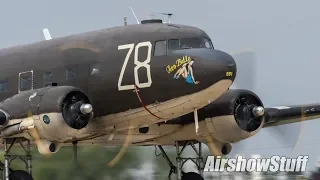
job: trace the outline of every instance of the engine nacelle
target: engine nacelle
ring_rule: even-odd
[[[4,128],[8,123],[10,118],[10,116],[4,111],[0,109],[0,129]]]
[[[76,136],[80,129],[85,128],[93,117],[92,107],[88,98],[80,89],[70,86],[51,86],[53,87],[48,87],[22,92],[7,99],[0,104],[0,112],[4,112],[9,121],[18,120],[22,121],[21,125],[28,120],[33,119],[37,131],[41,139],[45,139],[51,142],[63,142],[71,139]],[[19,127],[21,132],[25,127]],[[9,133],[13,134],[13,128]],[[3,119],[2,121],[6,123]]]
[[[262,127],[264,123],[263,109],[263,105],[259,97],[254,93],[250,91],[246,90],[234,89],[236,90],[229,90],[215,101],[209,105],[205,107],[206,117],[211,117],[205,119],[207,128],[214,138],[220,142],[225,144],[237,142],[243,139],[249,138],[257,133]]]

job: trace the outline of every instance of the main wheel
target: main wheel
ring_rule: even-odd
[[[187,172],[189,173],[184,173],[182,176],[182,180],[204,180],[204,179],[200,174],[193,172]]]
[[[27,172],[22,170],[17,170],[12,172],[11,172],[9,176],[9,179],[12,180],[33,180],[32,176]]]

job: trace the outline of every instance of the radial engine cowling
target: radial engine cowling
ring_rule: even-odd
[[[206,116],[211,118],[206,118],[206,124],[208,129],[211,133],[214,138],[223,143],[231,143],[239,141],[250,137],[256,134],[262,127],[264,123],[264,110],[263,105],[259,97],[254,93],[250,91],[246,90],[235,89],[233,90],[229,90],[215,101],[206,107],[205,106]]]
[[[76,136],[79,130],[87,126],[93,116],[93,113],[89,98],[79,89],[71,86],[54,86],[52,87],[48,87],[22,92],[7,99],[0,104],[1,113],[3,111],[10,120],[17,120],[26,121],[26,117],[32,117],[35,126],[41,139],[46,139],[53,142],[61,142],[72,139],[72,137]]]

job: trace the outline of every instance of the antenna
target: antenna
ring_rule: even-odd
[[[46,28],[44,29],[43,30],[43,35],[44,33],[45,40],[51,40],[52,38],[48,29]]]
[[[169,16],[168,17],[168,22],[170,25],[171,21],[171,16],[174,14],[170,13],[161,13],[161,14]]]
[[[130,7],[131,10],[137,22],[137,24],[140,24],[140,22],[137,17],[133,9]]]
[[[127,17],[124,17],[124,26],[127,26]]]
[[[157,14],[164,15],[168,16],[168,22],[170,25],[171,21],[171,18],[173,14],[174,13],[154,13],[152,14]]]

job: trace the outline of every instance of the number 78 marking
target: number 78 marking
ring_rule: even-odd
[[[129,50],[125,58],[123,65],[121,69],[120,74],[118,81],[118,89],[119,91],[126,90],[134,89],[134,85],[122,85],[123,76],[129,59],[133,51],[133,49],[135,49],[134,54],[134,64],[136,65],[134,69],[134,76],[135,84],[140,88],[146,88],[151,86],[152,82],[150,68],[151,53],[152,45],[150,41],[145,41],[147,42],[141,42],[139,43],[135,46],[133,43],[131,44],[122,45],[118,46],[118,50],[129,49]],[[147,77],[148,81],[143,83],[140,83],[138,71],[142,67],[146,68],[147,72]],[[139,62],[139,48],[141,47],[146,47],[148,48],[147,52],[147,56],[145,60],[141,62],[140,60]]]

